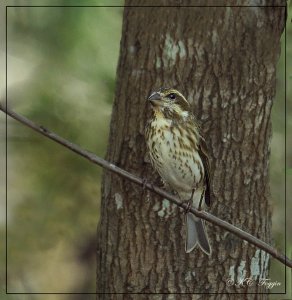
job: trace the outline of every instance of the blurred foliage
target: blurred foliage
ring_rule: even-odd
[[[13,109],[64,137],[101,156],[105,154],[115,82],[115,74],[119,50],[119,42],[121,34],[122,8],[88,8],[84,7],[68,8],[8,8],[8,63],[9,103]],[[100,186],[100,169],[55,143],[10,120],[8,126],[8,201],[8,277],[9,291],[20,292],[95,292],[95,243],[96,226],[99,216]],[[273,204],[273,235],[276,246],[283,250],[284,228],[284,181],[285,159],[284,155],[285,105],[284,49],[285,39],[282,35],[282,51],[278,66],[277,83],[277,95],[272,112],[273,136],[271,148],[271,189]],[[291,59],[292,53],[292,27],[289,20],[292,12],[290,7],[287,25],[287,109],[291,111],[292,87]],[[271,279],[280,281],[284,280],[283,266],[273,261]],[[85,1],[53,1],[41,1],[41,5],[66,5],[79,5]],[[73,296],[51,295],[48,299],[79,299]],[[6,299],[34,299],[29,295],[13,295]],[[5,266],[1,264],[0,283],[4,286]],[[291,168],[292,160],[288,147],[287,165]],[[292,120],[287,118],[288,133],[292,127]],[[4,247],[0,244],[0,254],[4,257]],[[288,237],[289,247],[291,257],[292,241]],[[291,219],[288,219],[288,229],[292,228]],[[282,292],[282,286],[272,290]],[[288,180],[292,178],[292,173],[287,172]],[[80,299],[94,299],[89,295]],[[292,142],[288,137],[287,144],[292,146]],[[89,0],[87,4],[96,4]]]
[[[292,27],[291,23],[292,13],[291,3],[288,7],[288,15],[286,25],[286,36],[284,32],[281,39],[281,53],[278,64],[277,71],[277,85],[276,98],[274,102],[272,113],[272,118],[273,134],[271,143],[270,176],[272,205],[273,238],[274,246],[284,252],[285,246],[285,162],[286,164],[287,201],[286,212],[287,213],[286,226],[287,233],[286,240],[286,255],[291,258],[292,256],[292,238],[291,234],[292,226],[292,220],[289,214],[292,211],[291,198],[292,189],[290,183],[292,180],[292,175],[289,171],[292,165],[292,158],[290,149],[292,145],[291,135],[292,129],[291,109],[292,109],[292,42]],[[272,280],[282,282],[281,286],[273,288],[271,292],[274,293],[285,291],[285,267],[271,258],[271,268],[270,277]],[[286,298],[283,294],[283,298],[292,299],[292,272],[288,268],[286,276],[287,291]],[[279,300],[279,295],[269,297],[272,299]],[[285,66],[285,49],[286,51],[286,69]],[[285,158],[285,142],[286,144],[286,161]],[[285,129],[288,134],[285,139]],[[285,69],[286,71],[286,86],[285,83]],[[285,95],[286,97],[286,106],[285,103]]]
[[[75,143],[101,156],[105,154],[115,83],[115,75],[119,51],[119,43],[121,34],[122,8],[52,7],[20,7],[8,9],[8,94],[10,106],[20,113]],[[99,218],[100,184],[101,169],[62,147],[12,120],[9,120],[8,129],[8,213],[8,291],[17,292],[95,292],[95,244],[97,223]],[[0,269],[5,270],[3,264]]]

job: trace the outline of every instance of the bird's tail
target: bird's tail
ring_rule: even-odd
[[[208,238],[203,221],[199,218],[197,218],[194,214],[190,213],[186,213],[187,232],[186,245],[185,245],[187,253],[191,252],[195,247],[198,243],[200,247],[207,255],[211,255],[211,249]]]

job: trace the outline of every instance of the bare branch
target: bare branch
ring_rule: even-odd
[[[37,125],[30,120],[5,107],[1,102],[0,104],[0,109],[9,116],[36,131],[67,148],[94,163],[131,181],[142,186],[155,193],[167,199],[171,202],[184,209],[187,209],[187,204],[182,203],[178,198],[151,184],[147,183],[142,179],[128,172],[105,160],[88,151],[83,149],[67,140],[50,131],[42,126]],[[204,211],[199,211],[191,207],[190,211],[195,215],[234,234],[240,238],[252,244],[268,253],[282,263],[291,268],[292,268],[292,261],[284,255],[280,253],[274,248],[268,244],[252,235],[221,219],[211,214]]]

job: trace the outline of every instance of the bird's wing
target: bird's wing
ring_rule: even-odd
[[[205,140],[202,138],[201,137],[198,149],[199,154],[203,163],[204,168],[205,172],[205,182],[206,186],[205,195],[205,202],[207,206],[210,206],[211,202],[210,180],[210,166],[209,159],[207,153],[207,146]]]

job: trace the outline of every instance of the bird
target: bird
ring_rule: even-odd
[[[201,134],[197,120],[191,110],[190,104],[183,95],[177,89],[161,87],[161,88],[151,93],[147,100],[151,108],[151,116],[147,122],[145,129],[145,138],[151,164],[159,174],[163,181],[177,193],[181,201],[189,203],[189,207],[193,207],[200,209],[206,205],[209,207],[211,202],[210,181],[210,166],[207,148],[205,140]],[[193,214],[187,209],[185,213],[186,231],[185,252],[190,253],[198,245],[205,254],[211,255],[211,248],[208,236],[205,227],[204,221]]]

